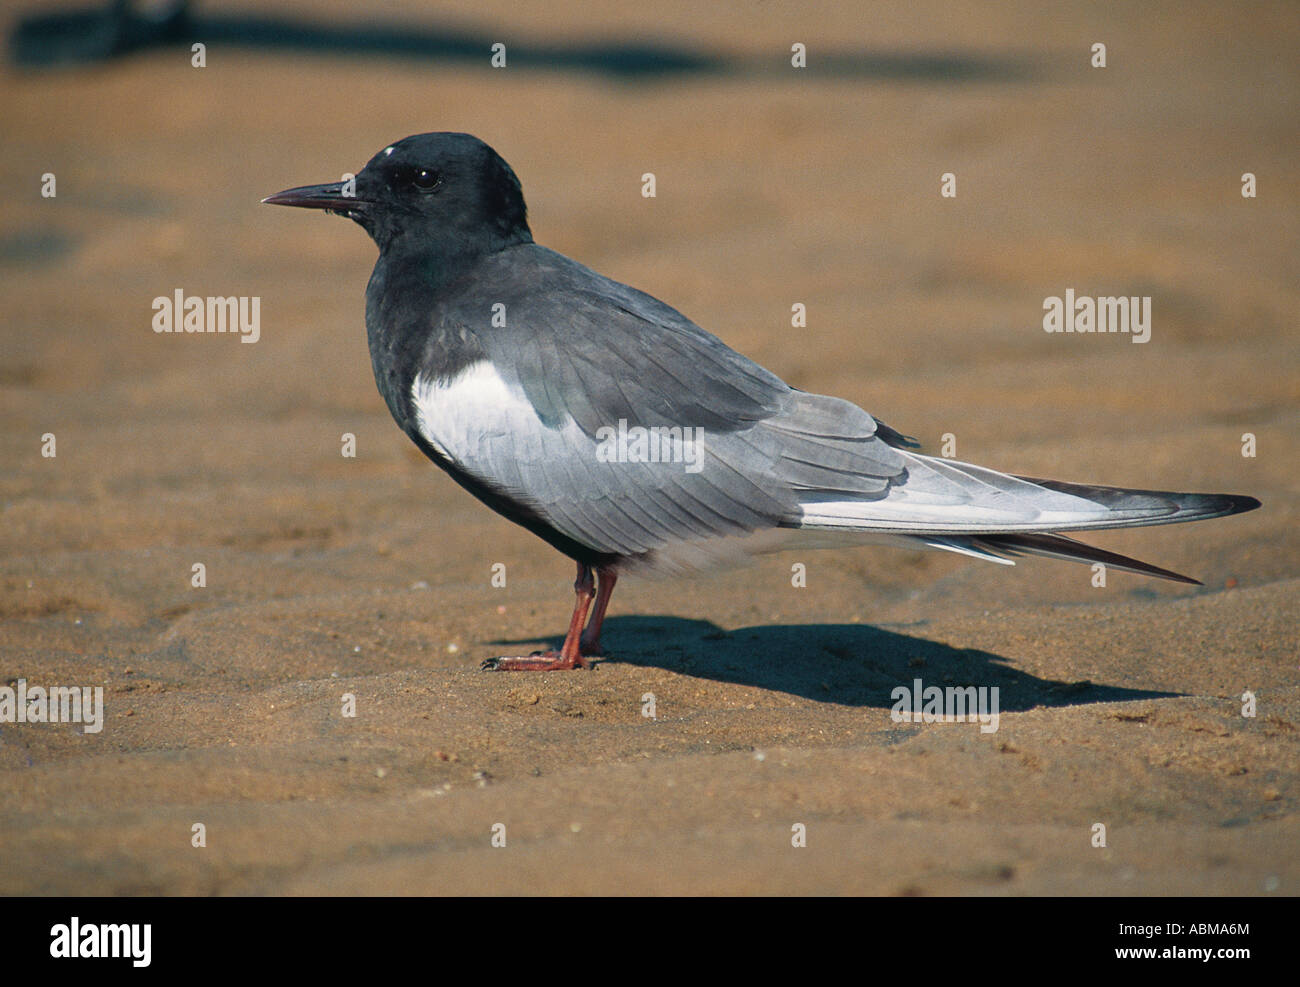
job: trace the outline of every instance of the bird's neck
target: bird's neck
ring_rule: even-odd
[[[458,284],[465,283],[479,267],[501,251],[441,252],[426,246],[420,250],[391,249],[391,245],[379,256],[366,291],[366,322],[369,348],[378,387],[395,418],[405,427],[411,419],[409,388],[417,371],[449,376],[481,355],[474,340],[458,332],[444,332],[441,313],[457,296]]]
[[[421,285],[435,297],[491,256],[519,245],[533,243],[530,231],[524,228],[507,233],[476,231],[475,237],[446,237],[434,242],[418,235],[398,234],[384,244],[376,270],[383,266],[404,285]]]

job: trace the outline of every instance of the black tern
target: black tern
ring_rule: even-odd
[[[1005,565],[1026,554],[1090,563],[1195,584],[1197,580],[1070,539],[1065,533],[1192,521],[1241,513],[1261,506],[1254,497],[1128,489],[1023,477],[912,451],[919,444],[848,401],[798,390],[734,350],[666,304],[533,242],[520,180],[490,146],[466,133],[414,135],[381,150],[352,181],[292,188],[266,198],[265,203],[325,210],[358,222],[380,249],[366,292],[366,326],[375,379],[394,420],[429,459],[487,506],[533,532],[577,563],[576,604],[560,651],[488,660],[485,669],[542,670],[584,667],[600,650],[600,631],[615,583],[623,572],[676,572],[783,546],[796,537],[817,548],[832,542],[883,541],[946,550]]]

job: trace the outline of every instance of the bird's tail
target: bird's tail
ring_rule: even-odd
[[[1014,565],[1015,556],[1034,555],[1093,564],[1198,585],[1197,580],[1144,562],[1084,544],[1064,535],[1064,531],[1103,530],[1211,519],[1245,512],[1262,506],[1257,499],[1240,495],[1185,493],[1121,488],[1015,476],[964,463],[908,453],[908,478],[877,500],[807,500],[803,505],[802,528],[891,534],[933,548],[952,551],[988,561]]]
[[[993,534],[971,538],[918,538],[914,539],[929,547],[954,551],[988,561],[1014,565],[1014,556],[1032,555],[1090,564],[1100,563],[1110,568],[1157,577],[1192,585],[1202,585],[1199,580],[1120,554],[1101,549],[1055,533],[1031,533]]]

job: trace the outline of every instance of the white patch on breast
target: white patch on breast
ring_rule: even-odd
[[[498,444],[513,433],[523,435],[543,428],[533,407],[522,392],[506,382],[488,361],[479,361],[466,368],[450,381],[439,381],[417,376],[411,386],[417,427],[423,437],[443,456],[475,472],[473,467],[476,460],[486,455],[488,446]]]

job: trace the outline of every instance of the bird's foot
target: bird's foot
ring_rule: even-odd
[[[590,664],[579,655],[567,656],[558,651],[534,652],[527,656],[489,658],[482,662],[481,671],[533,671],[570,670],[577,667],[589,668]]]
[[[581,657],[604,657],[599,639],[589,640],[585,635],[581,638],[579,649]]]

